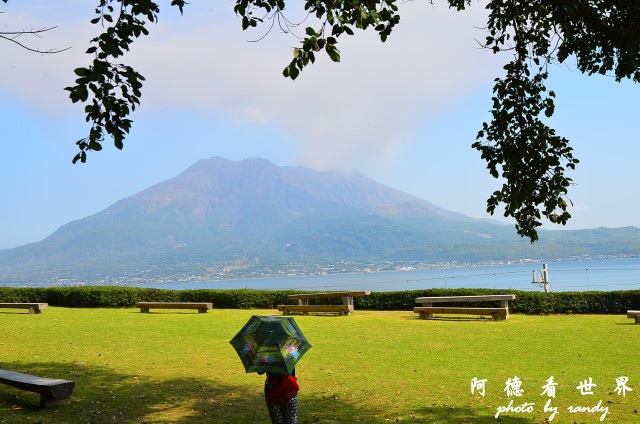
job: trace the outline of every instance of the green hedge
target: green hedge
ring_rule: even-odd
[[[133,307],[138,301],[177,302],[212,302],[215,308],[242,308],[246,309],[257,308],[275,308],[276,304],[285,303],[288,295],[294,291],[268,291],[244,289],[234,290],[211,290],[207,289],[189,290],[178,290],[152,289],[129,287],[97,286],[86,286],[84,287],[61,287],[27,288],[0,287],[0,302],[45,302],[52,306],[69,307]]]
[[[215,308],[230,309],[255,309],[260,308],[273,309],[279,304],[291,304],[287,296],[301,291],[285,290],[256,290],[250,289],[228,290],[199,289],[195,290],[174,290],[103,286],[89,286],[87,287],[61,287],[27,288],[0,287],[0,302],[45,302],[52,306],[67,307],[133,307],[137,301],[154,301],[211,302]],[[510,312],[528,314],[566,314],[570,313],[585,314],[622,314],[631,309],[640,309],[640,290],[628,291],[586,292],[556,292],[550,293],[509,290],[481,289],[428,289],[422,290],[383,292],[374,292],[369,296],[356,297],[354,301],[356,310],[411,310],[415,305],[415,298],[425,296],[439,296],[501,294],[511,293],[516,295],[516,299],[510,303]],[[317,300],[316,303],[340,303],[340,298]],[[493,306],[479,302],[468,306]]]
[[[554,292],[549,293],[501,289],[503,290],[487,289],[430,289],[422,290],[372,293],[371,296],[355,298],[356,309],[389,310],[411,310],[415,305],[415,298],[426,296],[451,296],[501,294],[516,294],[516,299],[509,304],[510,313],[535,314],[567,314],[571,313],[582,314],[623,314],[630,309],[640,309],[640,290],[626,291]],[[476,303],[465,303],[464,306],[495,306],[495,303],[478,302]]]

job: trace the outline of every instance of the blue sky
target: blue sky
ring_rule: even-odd
[[[281,71],[288,62],[297,39],[276,30],[256,44],[263,31],[242,32],[231,1],[197,2],[186,7],[184,17],[162,1],[160,23],[150,26],[151,36],[136,42],[126,60],[146,77],[141,106],[133,115],[134,126],[122,152],[107,144],[102,152],[90,154],[87,164],[70,164],[76,152],[75,141],[85,136],[88,128],[80,106],[71,104],[63,88],[74,83],[73,68],[89,65],[91,57],[83,53],[99,29],[89,24],[95,6],[85,1],[10,0],[0,4],[0,28],[5,31],[56,25],[57,29],[38,39],[21,40],[40,49],[71,47],[68,51],[54,55],[31,54],[8,42],[0,42],[0,128],[3,192],[0,214],[0,250],[42,240],[65,223],[97,213],[117,201],[178,174],[200,159],[219,156],[235,160],[262,156],[280,166],[307,166],[317,169],[355,169],[387,185],[419,197],[444,208],[476,217],[486,217],[486,199],[500,184],[488,175],[478,153],[470,147],[482,122],[488,118],[492,85],[508,56],[495,56],[478,48],[475,39],[483,39],[484,10],[478,5],[463,13],[451,12],[444,6],[412,1],[401,6],[402,23],[384,45],[371,33],[341,41],[342,63],[334,64],[323,56],[294,82],[282,78]],[[629,82],[618,84],[608,77],[585,77],[567,65],[554,66],[549,86],[557,93],[557,109],[551,125],[571,141],[581,165],[571,176],[576,184],[570,192],[572,220],[564,229],[640,226],[638,177],[640,88]]]

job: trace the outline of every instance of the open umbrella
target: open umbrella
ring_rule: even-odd
[[[277,316],[258,316],[254,315],[230,342],[238,354],[247,372],[267,372],[279,374],[291,374],[298,360],[311,346],[292,317]]]

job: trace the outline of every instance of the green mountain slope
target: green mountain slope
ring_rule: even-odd
[[[173,179],[157,184],[94,215],[66,224],[42,241],[0,252],[0,283],[15,284],[88,283],[125,284],[146,281],[252,276],[280,274],[293,267],[313,273],[348,261],[356,269],[360,264],[383,263],[407,263],[510,261],[524,258],[547,259],[587,256],[637,255],[640,251],[640,232],[639,228],[601,229],[577,231],[540,231],[540,243],[533,245],[517,236],[511,226],[484,219],[474,219],[439,207],[376,182],[357,172],[320,172],[305,168],[279,167],[263,159],[249,159],[237,162],[216,157],[200,161]]]

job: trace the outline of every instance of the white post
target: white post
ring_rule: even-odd
[[[547,292],[549,291],[549,282],[548,269],[547,264],[543,264],[542,275],[542,281],[544,285],[544,291]]]

